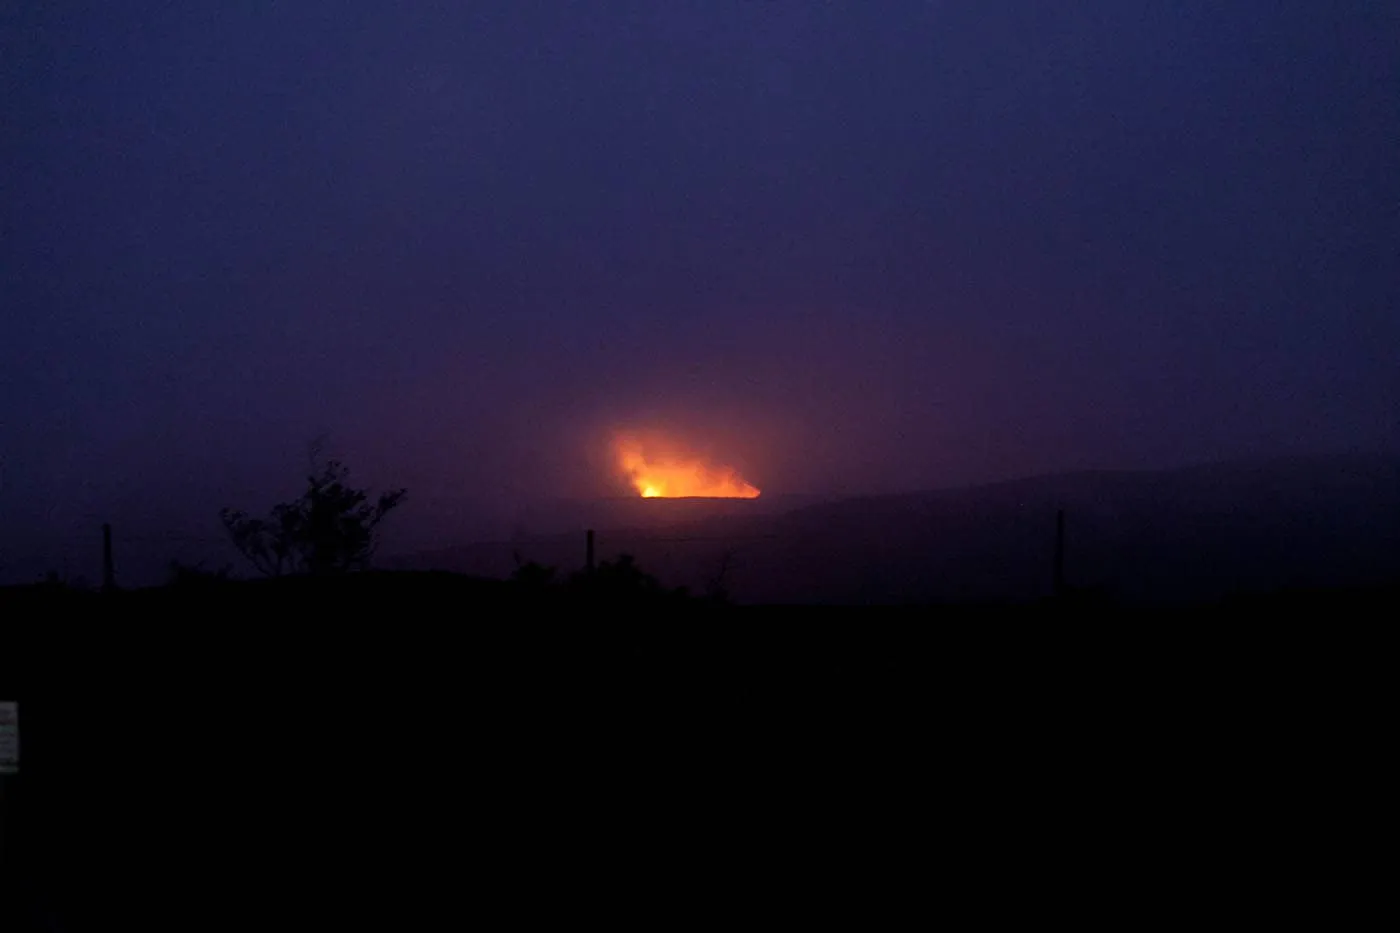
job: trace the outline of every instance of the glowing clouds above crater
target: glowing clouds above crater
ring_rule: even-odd
[[[734,468],[711,462],[701,457],[679,452],[671,445],[644,444],[635,437],[624,435],[616,439],[614,445],[617,467],[640,496],[648,498],[704,497],[717,498],[758,498],[760,490],[744,480]]]

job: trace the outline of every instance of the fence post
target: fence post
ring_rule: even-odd
[[[112,544],[112,532],[110,523],[104,523],[102,527],[103,535],[103,565],[102,588],[103,592],[112,592],[115,588],[115,583]]]
[[[18,701],[0,701],[0,884],[6,880],[17,859],[9,836],[13,821],[8,819],[8,810],[13,805],[7,793],[10,776],[18,773],[20,755],[19,706]],[[6,906],[0,902],[0,911]]]
[[[1064,564],[1065,529],[1065,513],[1063,509],[1058,509],[1056,523],[1056,533],[1054,557],[1054,592],[1056,597],[1063,597],[1065,593]]]

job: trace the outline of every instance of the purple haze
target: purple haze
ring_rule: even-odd
[[[1400,11],[1377,2],[759,3],[148,3],[11,3],[0,16],[3,329],[0,346],[0,580],[15,581],[64,561],[91,578],[96,528],[103,520],[175,557],[217,538],[220,505],[263,506],[296,488],[309,440],[323,436],[367,484],[409,487],[399,535],[498,534],[522,503],[620,494],[599,449],[618,424],[665,427],[741,468],[767,495],[899,491],[1073,468],[1167,466],[1233,456],[1396,447],[1400,388],[1400,162]]]

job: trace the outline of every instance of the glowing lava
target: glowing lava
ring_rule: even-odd
[[[758,498],[760,490],[744,480],[733,468],[710,464],[697,457],[653,453],[650,457],[635,439],[624,437],[616,441],[616,454],[619,467],[642,498],[665,497]]]

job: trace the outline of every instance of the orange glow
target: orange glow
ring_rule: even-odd
[[[664,497],[758,498],[760,490],[744,480],[732,467],[711,464],[697,457],[666,452],[644,451],[642,444],[630,437],[619,437],[615,446],[618,466],[639,495],[646,498]]]

